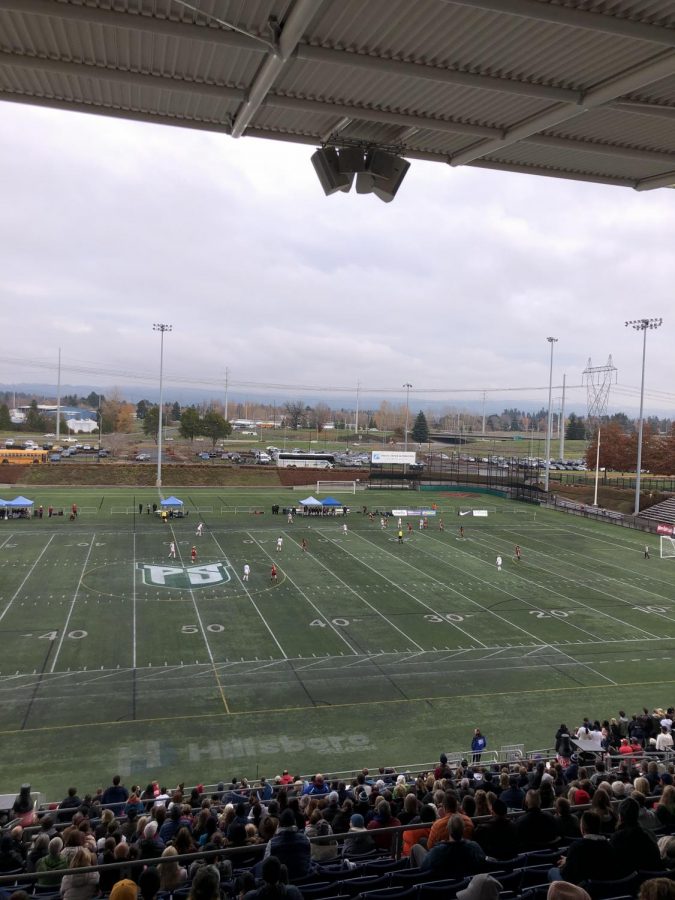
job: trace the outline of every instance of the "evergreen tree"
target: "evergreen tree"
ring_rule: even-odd
[[[583,417],[577,417],[575,413],[570,413],[565,432],[566,438],[572,440],[583,440],[585,437],[585,423]]]
[[[144,420],[147,414],[150,405],[147,400],[142,399],[137,403],[136,408],[136,416],[138,420]]]
[[[171,422],[179,422],[181,417],[181,409],[180,405],[177,401],[173,403],[171,410]]]
[[[0,407],[0,430],[5,431],[11,429],[12,425],[9,410],[8,404],[4,403]]]
[[[179,432],[182,437],[192,441],[195,437],[201,433],[201,420],[197,409],[192,406],[182,411],[180,419],[180,423]]]
[[[210,439],[214,448],[218,440],[226,437],[232,432],[232,427],[221,414],[213,410],[205,414],[200,427],[201,433]]]
[[[32,432],[44,432],[46,428],[44,417],[40,413],[37,406],[37,402],[34,398],[31,402],[29,410],[26,417],[25,426],[25,430]]]
[[[414,441],[418,443],[426,443],[429,439],[429,430],[426,418],[421,409],[416,418],[411,432],[411,436]]]
[[[152,437],[157,443],[159,422],[159,406],[157,405],[146,407],[142,421],[143,431],[145,435]]]

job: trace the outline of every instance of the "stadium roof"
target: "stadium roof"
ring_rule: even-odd
[[[235,136],[256,136],[311,144],[353,142],[390,149],[407,157],[648,189],[675,185],[675,4],[670,0],[349,0],[0,0],[0,99],[210,130]]]

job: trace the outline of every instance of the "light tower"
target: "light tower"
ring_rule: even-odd
[[[160,362],[159,385],[158,433],[158,438],[157,442],[158,448],[157,469],[156,486],[161,488],[162,468],[162,437],[163,415],[163,352],[164,334],[172,331],[172,325],[160,323],[154,323],[153,330],[160,333]]]
[[[643,318],[635,320],[630,320],[625,322],[625,327],[632,327],[634,330],[643,332],[643,341],[642,364],[639,421],[636,480],[636,486],[634,515],[638,515],[640,511],[640,494],[643,424],[644,387],[645,375],[646,343],[646,335],[648,330],[655,330],[659,328],[663,322],[662,318]]]
[[[553,364],[553,356],[554,344],[559,340],[554,337],[547,337],[547,340],[550,344],[550,366],[549,379],[548,402],[548,411],[545,450],[544,491],[548,493],[549,487],[550,454],[552,419],[552,386]]]
[[[595,427],[597,440],[594,497],[593,505],[597,506],[601,433],[602,421],[607,412],[610,389],[612,384],[616,382],[617,369],[613,365],[611,354],[605,366],[593,367],[589,357],[586,369],[582,372],[582,377],[587,389],[587,418],[589,425]]]

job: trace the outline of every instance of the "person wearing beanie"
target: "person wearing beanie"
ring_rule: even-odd
[[[154,859],[160,857],[164,849],[164,845],[158,834],[158,823],[154,820],[150,820],[146,825],[143,831],[143,836],[138,842],[138,851],[140,859]]]
[[[342,854],[344,858],[349,859],[350,855],[355,855],[367,853],[375,849],[375,844],[371,835],[367,832],[363,815],[359,813],[354,813],[350,819],[350,823],[348,832],[342,847]]]
[[[479,873],[472,878],[467,888],[457,892],[457,896],[458,900],[498,900],[502,886],[499,881],[488,873]]]

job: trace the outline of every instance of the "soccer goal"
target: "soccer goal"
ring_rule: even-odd
[[[323,493],[329,494],[338,493],[356,493],[357,483],[356,481],[317,481],[316,486],[316,494]]]
[[[660,540],[660,556],[662,559],[675,558],[675,538],[661,535]]]

